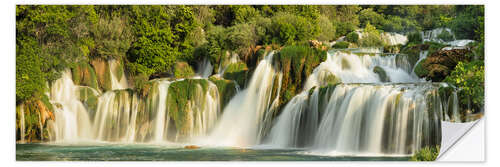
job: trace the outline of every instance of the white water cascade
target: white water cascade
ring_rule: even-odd
[[[418,78],[401,63],[397,63],[395,55],[380,56],[358,55],[339,51],[328,55],[327,60],[319,65],[308,78],[302,92],[290,100],[275,121],[270,133],[267,137],[266,143],[278,148],[306,148],[315,154],[332,155],[352,155],[356,156],[365,155],[408,155],[425,146],[440,144],[440,123],[443,110],[443,105],[437,92],[440,85],[427,82]],[[375,66],[382,67],[390,78],[390,83],[381,83],[377,75],[373,70]],[[335,75],[343,84],[327,86],[328,75]],[[421,58],[426,56],[426,53],[421,53]]]
[[[213,69],[213,65],[211,63],[208,58],[205,58],[203,61],[198,64],[198,70],[197,74],[201,77],[204,78],[208,78],[212,73]]]
[[[261,132],[262,132],[264,125],[262,123],[269,113],[273,100],[271,96],[271,92],[273,88],[274,79],[281,81],[281,74],[274,69],[272,65],[273,51],[262,60],[256,68],[247,88],[241,91],[233,97],[225,108],[222,116],[215,129],[203,143],[212,145],[233,146],[243,147],[252,146],[259,143],[262,136]]]
[[[71,73],[69,70],[63,71],[63,73],[61,78],[55,81],[52,85],[50,93],[50,99],[52,104],[54,104],[55,114],[55,121],[50,125],[52,125],[51,129],[54,130],[51,136],[55,137],[54,141],[70,142],[74,142],[80,140],[86,140],[91,139],[91,122],[89,118],[89,115],[85,107],[82,103],[78,98],[79,86],[75,85],[72,80]]]
[[[19,122],[20,126],[20,143],[25,143],[25,128],[26,130],[25,125],[24,108],[24,104],[21,104],[19,108],[20,108],[20,119],[19,117],[20,124]]]
[[[408,40],[407,36],[401,34],[395,33],[387,33],[387,32],[382,34],[382,38],[385,40],[388,45],[399,45],[399,44],[403,45],[407,43],[408,41]]]
[[[117,69],[121,67],[118,64],[119,62],[113,59],[114,60],[110,60],[109,63],[110,69],[109,67],[111,78],[111,84],[112,90],[123,89],[129,88],[128,87],[128,85],[127,80],[124,73],[122,72],[121,74],[115,71],[123,71],[123,69]],[[121,68],[123,68],[122,66]]]

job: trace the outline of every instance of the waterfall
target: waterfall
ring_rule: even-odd
[[[327,60],[316,67],[308,78],[302,92],[291,99],[284,108],[276,120],[265,142],[275,147],[286,148],[306,148],[313,153],[331,155],[408,155],[425,146],[440,144],[440,126],[441,116],[445,109],[437,92],[441,85],[421,80],[410,71],[407,63],[398,62],[395,55],[365,55],[354,54],[338,51],[333,54],[329,52]],[[373,70],[376,66],[381,67],[390,78],[390,83],[382,84],[377,75]],[[343,84],[327,86],[332,75],[339,79]],[[420,59],[424,59],[428,52],[421,52]],[[455,103],[453,108],[458,108],[458,103]]]
[[[137,108],[137,97],[126,90],[117,90],[115,91],[109,91],[100,96],[95,118],[94,119],[93,130],[94,134],[93,139],[101,141],[126,141],[132,139],[131,134],[135,130],[132,125],[136,124],[135,123],[134,117],[136,117],[137,111],[132,110]]]
[[[109,63],[110,69],[109,67],[111,78],[111,84],[112,90],[123,89],[129,88],[128,87],[128,85],[127,80],[123,71],[123,67],[120,68],[119,63],[121,63],[117,61],[113,59],[114,60],[110,60]],[[117,73],[116,70],[121,71],[121,73]],[[117,76],[118,75],[120,76]]]
[[[388,45],[399,45],[399,44],[403,45],[407,43],[408,41],[407,37],[404,35],[396,33],[383,33],[382,36],[384,40],[385,40]]]
[[[238,63],[238,61],[240,61],[238,54],[233,53],[230,58],[228,62],[224,62],[224,65],[219,66],[219,70],[217,75],[221,77],[223,77],[226,70],[230,64]],[[223,63],[222,60],[221,63]]]
[[[160,142],[166,139],[166,134],[168,134],[168,127],[170,119],[170,118],[167,112],[167,101],[166,101],[168,93],[168,88],[171,82],[167,81],[159,81],[157,87],[155,88],[159,89],[154,93],[153,92],[153,97],[156,98],[155,100],[157,108],[156,109],[157,113],[156,117],[154,121],[154,141],[159,142]]]
[[[200,70],[196,73],[201,77],[204,78],[208,78],[212,73],[213,69],[213,65],[211,63],[208,58],[204,58],[204,60],[198,64],[198,70]]]
[[[405,69],[398,64],[396,60],[396,56],[390,55],[384,56],[378,55],[367,55],[369,54],[362,55],[347,53],[340,51],[334,53],[328,52],[327,55],[327,60],[314,69],[313,73],[307,80],[304,90],[307,90],[315,86],[324,86],[320,81],[324,81],[327,75],[333,75],[338,78],[344,83],[379,83],[381,82],[378,75],[374,72],[374,68],[377,66],[381,67],[387,74],[391,82],[399,83],[418,82],[423,81],[417,77],[412,75]]]
[[[408,147],[408,145],[413,145],[419,148],[421,143],[440,142],[440,136],[432,135],[431,132],[439,132],[440,128],[439,124],[427,123],[422,122],[435,119],[434,111],[438,113],[442,111],[435,111],[427,107],[428,100],[426,96],[433,87],[426,85],[419,86],[395,85],[386,85],[382,86],[366,85],[339,85],[335,90],[331,96],[318,130],[315,140],[314,150],[327,152],[330,154],[345,154],[349,155],[370,154],[409,154],[415,152],[414,147]],[[400,91],[405,88],[407,91]],[[425,136],[433,136],[428,138]]]
[[[242,147],[251,146],[259,143],[262,136],[261,131],[266,126],[261,124],[268,113],[271,103],[271,94],[273,87],[274,80],[279,78],[282,75],[275,71],[272,65],[273,51],[263,59],[265,60],[260,61],[253,74],[249,83],[249,86],[234,96],[225,108],[222,116],[216,127],[207,140],[208,144],[230,146],[237,146]]]
[[[20,143],[25,143],[25,121],[24,114],[25,116],[24,109],[24,104],[21,104],[19,108],[20,115],[19,122],[20,120]]]
[[[53,136],[55,137],[54,141],[61,141],[74,142],[80,140],[90,139],[91,129],[91,122],[88,113],[86,109],[82,103],[78,98],[79,86],[75,85],[72,80],[71,73],[69,70],[65,70],[60,79],[56,80],[52,85],[50,93],[50,99],[52,104],[54,104],[55,114],[55,121],[51,123],[53,132]]]
[[[458,103],[459,102],[457,93],[455,90],[449,98],[447,107],[452,107],[450,108],[452,109],[448,108],[446,115],[446,117],[449,117],[449,121],[451,122],[455,122],[459,123],[462,122],[460,118],[460,114],[458,110],[459,110]],[[451,114],[450,116],[449,114],[449,110],[451,110]],[[451,106],[450,104],[451,102]]]
[[[451,34],[453,34],[454,33],[448,28],[437,28],[435,29],[426,31],[422,31],[421,34],[424,43],[425,42],[429,41],[432,42],[438,42],[442,43],[445,42],[438,38],[438,37],[442,32],[446,31]],[[453,38],[455,38],[454,35],[453,36]]]

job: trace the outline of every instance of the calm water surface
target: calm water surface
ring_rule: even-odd
[[[407,161],[410,157],[355,157],[343,156],[339,157],[310,155],[301,150],[285,149],[252,149],[230,148],[210,148],[188,149],[179,146],[175,147],[156,145],[132,144],[116,144],[68,145],[46,144],[16,144],[16,159],[19,161],[362,161],[360,160],[369,161]]]

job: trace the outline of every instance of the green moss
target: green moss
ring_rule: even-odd
[[[77,85],[88,86],[97,89],[99,84],[97,78],[96,73],[94,69],[91,65],[86,62],[80,62],[75,65],[75,66],[71,68],[73,82]]]
[[[175,78],[186,78],[193,77],[195,73],[194,72],[193,68],[186,62],[177,62],[174,67],[174,74]]]
[[[437,145],[435,146],[429,147],[425,147],[416,152],[411,158],[411,161],[434,161],[437,157],[439,155],[440,147],[441,146]]]
[[[387,75],[384,69],[378,66],[375,66],[373,70],[374,73],[378,74],[380,81],[385,82],[390,82],[390,78]]]
[[[350,43],[345,41],[339,41],[341,42],[336,42],[332,47],[332,48],[339,49],[344,49],[349,48]]]
[[[248,76],[248,71],[249,71],[246,64],[243,62],[239,62],[235,63],[229,64],[225,72],[224,71],[224,76],[223,76],[225,79],[234,80],[241,86],[244,86],[247,80]]]
[[[322,62],[326,60],[326,51],[301,45],[294,45],[290,46],[286,46],[277,53],[274,58],[274,62],[278,64],[283,76],[282,77],[282,84],[280,92],[280,106],[285,104],[294,96],[299,92],[305,83],[306,79],[318,65]]]
[[[426,60],[425,58],[424,60],[420,61],[416,66],[414,71],[416,75],[420,77],[424,77],[428,75],[429,73],[429,72],[423,65]]]
[[[237,92],[236,83],[235,81],[231,80],[227,80],[215,77],[210,77],[209,80],[214,83],[217,87],[218,88],[219,96],[221,106],[222,110],[226,105],[232,98]]]
[[[117,59],[118,64],[117,62],[117,65],[114,70],[115,74],[116,74],[117,80],[121,80],[121,79],[124,74],[124,65],[122,64],[125,64],[121,61],[118,61]]]
[[[183,134],[189,130],[189,126],[191,126],[186,123],[189,119],[188,112],[193,112],[188,106],[188,102],[196,97],[197,85],[200,85],[202,89],[201,91],[206,92],[208,88],[208,80],[202,79],[185,79],[185,80],[174,82],[170,84],[168,92],[168,96],[166,102],[168,106],[169,115],[175,123],[177,130]]]
[[[90,111],[90,115],[93,116],[93,113],[97,110],[98,100],[98,94],[96,94],[95,90],[89,87],[80,87],[79,90],[79,99]]]

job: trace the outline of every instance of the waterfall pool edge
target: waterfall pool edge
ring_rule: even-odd
[[[96,144],[74,145],[50,144],[40,143],[32,144],[16,144],[16,160],[19,161],[408,161],[410,157],[390,157],[384,156],[380,157],[342,156],[324,156],[305,154],[303,150],[291,149],[266,149],[218,147],[203,147],[196,149],[186,149],[181,146],[170,146],[142,144]]]

